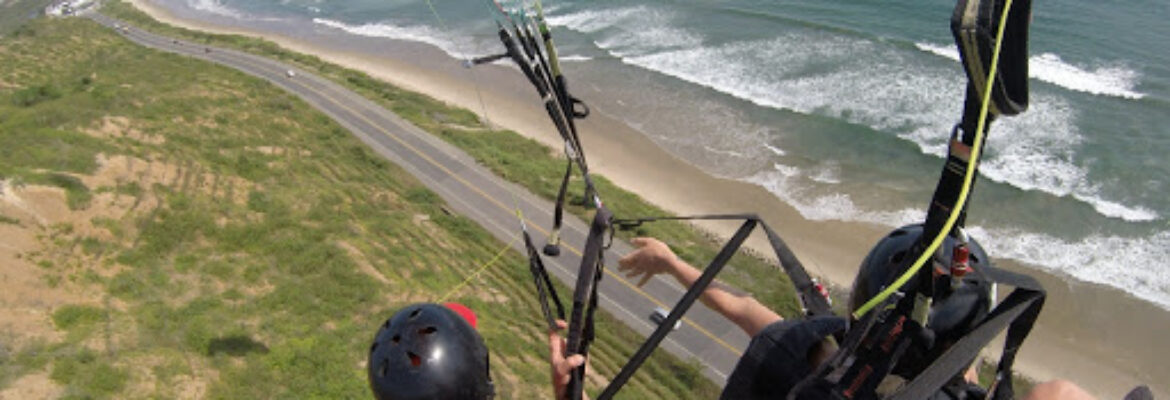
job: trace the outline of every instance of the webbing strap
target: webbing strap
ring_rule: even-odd
[[[671,216],[613,220],[613,224],[625,229],[629,229],[647,222],[670,220],[742,220],[743,223],[732,237],[722,248],[703,271],[699,278],[686,291],[667,316],[627,362],[599,396],[599,400],[609,400],[625,384],[672,330],[674,324],[678,322],[727,264],[757,226],[762,227],[782,267],[798,291],[806,316],[832,315],[831,308],[826,297],[817,289],[815,284],[795,255],[777,233],[755,214],[720,214],[676,217]]]
[[[566,356],[573,354],[587,356],[589,345],[593,338],[593,315],[597,305],[597,286],[600,280],[602,271],[601,263],[605,237],[610,228],[612,214],[604,207],[600,207],[594,216],[583,251],[573,296],[573,303],[567,336]],[[583,393],[583,381],[585,369],[584,363],[571,373],[566,395],[575,400],[581,400]]]
[[[992,267],[985,267],[980,271],[993,282],[1014,286],[1014,291],[978,325],[956,342],[897,392],[890,395],[889,400],[913,400],[929,398],[960,373],[997,334],[1007,328],[1007,337],[997,370],[996,381],[990,390],[995,400],[1008,400],[1012,398],[1012,367],[1016,354],[1033,326],[1043,305],[1045,293],[1042,287],[1031,277]],[[788,399],[798,399],[803,390],[823,383],[833,387],[834,399],[874,399],[878,397],[874,391],[878,383],[888,375],[890,366],[897,363],[906,347],[914,345],[916,324],[906,316],[913,299],[902,298],[895,309],[870,313],[852,327],[837,354],[811,374],[789,393]],[[901,330],[897,335],[890,333]]]
[[[728,242],[724,246],[699,277],[684,294],[668,315],[636,352],[599,396],[598,400],[606,400],[612,398],[616,393],[659,345],[672,330],[674,326],[701,295],[748,237],[758,222],[758,219],[747,219]]]
[[[1030,332],[1043,306],[1046,293],[1032,277],[993,268],[985,268],[988,277],[998,283],[1008,284],[1017,287],[1010,295],[992,311],[984,321],[953,345],[921,373],[898,392],[888,398],[894,400],[924,399],[934,393],[952,377],[957,374],[1004,328],[1008,328],[1004,347],[997,370],[996,381],[991,388],[994,400],[1008,400],[1013,398],[1011,369],[1016,355],[1024,340]]]

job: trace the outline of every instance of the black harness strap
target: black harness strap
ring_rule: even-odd
[[[996,379],[991,388],[994,400],[1008,400],[1013,398],[1012,385],[1012,367],[1017,352],[1034,325],[1045,300],[1045,291],[1032,277],[994,268],[988,268],[983,271],[995,282],[1015,286],[1015,290],[989,314],[987,318],[969,333],[953,345],[912,381],[888,399],[895,400],[925,399],[934,393],[952,377],[961,372],[993,338],[1006,327],[1007,333],[1005,344],[997,369]]]
[[[589,346],[594,338],[593,315],[597,305],[597,288],[603,273],[603,257],[605,237],[610,228],[612,214],[604,207],[600,207],[594,216],[583,251],[573,297],[573,307],[570,316],[566,353],[587,356]],[[583,392],[583,381],[585,369],[584,364],[573,371],[566,393],[574,400],[581,400]]]
[[[962,371],[997,334],[1007,328],[1007,336],[997,369],[996,380],[990,390],[995,400],[1012,400],[1012,367],[1016,354],[1033,326],[1043,305],[1046,293],[1034,278],[988,266],[981,271],[993,282],[1014,286],[1015,290],[978,325],[956,342],[896,392],[885,398],[892,400],[914,400],[930,398]],[[877,399],[876,389],[907,349],[927,341],[922,333],[929,332],[908,316],[913,299],[893,297],[851,327],[838,352],[795,387],[788,395],[788,399],[800,399],[804,390],[817,386],[832,387],[833,398],[842,400]],[[886,307],[896,304],[893,309]]]
[[[610,399],[628,380],[665,338],[682,316],[694,303],[722,269],[750,234],[759,220],[747,219],[712,261],[693,285],[689,288],[667,316],[663,322],[659,323],[656,329],[618,373],[597,399],[601,400]]]

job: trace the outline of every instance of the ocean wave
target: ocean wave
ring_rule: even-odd
[[[1057,97],[1046,95],[1035,95],[1030,111],[1012,118],[999,120],[988,137],[988,153],[980,167],[981,174],[994,181],[1009,184],[1023,190],[1035,190],[1061,197],[1070,198],[1089,204],[1101,215],[1132,222],[1151,221],[1160,217],[1157,213],[1145,207],[1125,205],[1105,198],[1102,193],[1104,189],[1089,178],[1089,170],[1078,163],[1077,157],[1083,141],[1073,124],[1075,113],[1070,105]]]
[[[1145,95],[1133,90],[1139,80],[1139,74],[1135,71],[1119,66],[1099,67],[1089,70],[1066,63],[1057,55],[1050,53],[1045,53],[1030,57],[1029,75],[1034,78],[1073,90],[1099,95],[1104,95],[1134,99],[1141,99]]]
[[[1010,259],[1083,281],[1107,285],[1122,290],[1170,311],[1170,275],[1155,267],[1170,257],[1170,231],[1162,231],[1145,238],[1129,238],[1111,235],[1092,235],[1076,241],[1065,240],[1042,234],[1014,229],[989,229],[971,226],[968,230],[996,259]],[[744,181],[761,186],[795,208],[806,219],[817,221],[831,221],[868,222],[893,228],[923,221],[926,213],[918,209],[908,209],[889,211],[873,211],[861,209],[847,194],[814,195],[805,179],[813,180],[817,172],[808,172],[792,166],[776,164],[773,169],[748,177]]]
[[[246,17],[243,13],[232,9],[222,4],[217,0],[187,0],[186,4],[193,9],[211,14],[238,19],[245,19]]]
[[[547,25],[564,27],[576,31],[584,33],[592,33],[608,29],[637,14],[647,12],[648,8],[643,6],[603,10],[587,10],[564,15],[546,15]],[[553,10],[546,10],[550,14]]]
[[[827,184],[838,184],[842,183],[840,176],[840,165],[834,161],[827,161],[825,164],[808,175],[808,178],[816,182]]]
[[[1159,267],[1170,255],[1170,231],[1163,231],[1144,238],[1131,238],[1109,235],[1093,235],[1077,241],[1063,240],[1046,235],[1010,229],[987,229],[974,227],[967,230],[995,257],[1017,260],[1055,273],[1069,276],[1078,280],[1101,284],[1117,288],[1170,311],[1170,275]]]
[[[854,202],[849,195],[841,193],[819,195],[812,193],[811,186],[807,182],[817,182],[833,176],[832,172],[826,173],[824,168],[809,172],[796,167],[777,163],[773,168],[742,179],[743,181],[761,186],[786,203],[792,206],[806,219],[816,221],[834,221],[865,222],[894,227],[922,221],[926,217],[922,210],[908,208],[894,211],[881,211],[865,210]]]
[[[948,96],[938,95],[936,88],[950,83],[943,73],[902,73],[895,61],[882,61],[882,57],[898,55],[881,53],[872,42],[823,35],[815,36],[788,35],[772,39],[735,43],[710,47],[695,47],[621,58],[623,62],[671,76],[725,93],[762,106],[810,113],[821,111],[862,123],[884,127],[919,125],[934,119],[923,115],[937,108],[934,104]],[[904,109],[901,113],[888,107]]]
[[[661,73],[722,92],[761,106],[829,116],[895,133],[901,138],[917,144],[923,153],[942,157],[945,143],[962,106],[962,80],[950,69],[922,65],[904,52],[869,40],[848,38],[829,34],[787,34],[773,39],[656,52],[647,55],[620,58],[625,63]],[[1035,190],[1088,203],[1101,215],[1132,221],[1149,221],[1159,217],[1155,212],[1142,207],[1123,204],[1102,194],[1102,188],[1090,180],[1088,170],[1077,157],[1083,140],[1075,124],[1078,114],[1065,99],[1052,95],[1034,94],[1030,112],[997,122],[989,138],[988,152],[981,169],[989,179],[1025,190]]]
[[[1058,55],[1051,53],[1044,53],[1029,57],[1029,77],[1071,90],[1092,94],[1134,99],[1142,99],[1145,95],[1134,90],[1139,81],[1140,74],[1133,70],[1118,65],[1097,67],[1091,69],[1065,62]],[[928,43],[915,43],[917,49],[956,61],[960,59],[957,48]]]
[[[593,57],[582,55],[567,55],[558,57],[558,60],[562,62],[581,62],[588,61],[593,59]]]
[[[920,42],[916,42],[915,46],[920,50],[934,54],[955,61],[960,61],[960,57],[957,49],[952,46],[941,45],[930,43]]]
[[[458,41],[450,39],[450,36],[433,27],[424,25],[402,26],[384,22],[358,25],[352,25],[337,21],[323,18],[314,18],[312,22],[328,27],[341,30],[351,34],[368,37],[387,38],[417,42],[428,44],[438,48],[450,56],[457,59],[466,59],[477,56],[479,52],[472,47],[476,45],[465,40]]]
[[[553,26],[558,26],[595,36],[594,44],[616,57],[635,56],[657,51],[698,46],[702,44],[702,37],[676,25],[677,15],[675,11],[663,8],[641,5],[637,6],[602,10],[587,10],[568,14],[547,17],[547,22]]]
[[[763,143],[763,146],[773,154],[777,156],[784,156],[787,154],[784,150],[769,143]]]
[[[1138,222],[1153,221],[1160,218],[1160,214],[1148,208],[1139,206],[1129,206],[1102,198],[1097,195],[1091,195],[1073,194],[1072,196],[1077,199],[1092,205],[1097,212],[1108,217],[1119,218],[1131,222]]]
[[[741,152],[733,150],[729,150],[721,149],[710,146],[702,146],[705,151],[719,155],[732,158],[747,158],[747,155]]]

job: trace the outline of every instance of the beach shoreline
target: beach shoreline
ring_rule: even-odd
[[[797,211],[760,186],[712,176],[654,144],[649,138],[617,119],[597,112],[579,124],[593,170],[625,188],[632,188],[647,201],[679,215],[755,211],[775,227],[811,271],[839,287],[849,287],[854,271],[872,244],[890,230],[886,227],[867,223],[805,220]],[[1156,393],[1167,393],[1162,382],[1170,381],[1164,372],[1158,372],[1156,360],[1167,351],[1161,347],[1148,355],[1130,348],[1121,351],[1102,342],[1123,341],[1154,343],[1156,334],[1113,335],[1097,333],[1098,327],[1077,324],[1103,325],[1108,321],[1143,321],[1143,316],[1158,313],[1147,330],[1154,333],[1170,327],[1170,319],[1155,307],[1111,289],[1088,284],[1071,283],[1063,277],[1026,269],[1051,289],[1050,300],[1034,334],[1029,339],[1017,362],[1017,371],[1040,381],[1060,377],[1074,380],[1102,398],[1118,398],[1139,381],[1152,385]],[[133,5],[161,22],[193,30],[260,37],[297,52],[315,55],[326,61],[357,70],[406,89],[423,93],[449,104],[487,116],[491,123],[537,140],[555,149],[562,145],[528,84],[514,70],[496,65],[469,71],[440,51],[415,42],[395,45],[409,55],[374,55],[328,48],[301,38],[213,24],[182,17],[147,0],[131,0]],[[1101,302],[1115,302],[1122,313],[1084,318],[1079,313],[1086,298]],[[726,239],[737,225],[733,223],[701,223],[699,227]],[[762,235],[755,235],[747,245],[761,254],[772,253]],[[1024,268],[1007,262],[1006,268],[1019,270]],[[1133,376],[1134,371],[1144,371],[1148,376]]]

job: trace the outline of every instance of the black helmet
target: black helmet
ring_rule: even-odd
[[[932,305],[926,326],[933,333],[932,348],[906,354],[894,372],[904,376],[913,376],[943,352],[946,348],[972,329],[985,318],[992,304],[992,282],[983,274],[990,265],[990,259],[976,241],[970,239],[966,244],[966,250],[955,251],[962,242],[948,235],[934,260],[938,265],[945,266],[947,275],[954,272],[951,267],[962,265],[970,268],[952,275],[955,284],[943,290]],[[893,231],[876,244],[864,260],[854,281],[849,301],[850,312],[854,311],[885,288],[902,274],[905,260],[916,255],[910,251],[919,241],[923,233],[923,225],[908,225]],[[969,255],[966,262],[955,259],[956,253]]]
[[[436,399],[490,399],[494,393],[489,371],[488,351],[482,339],[462,316],[444,306],[431,303],[408,305],[386,321],[379,330],[371,347],[367,366],[369,382],[376,398],[380,400]]]

